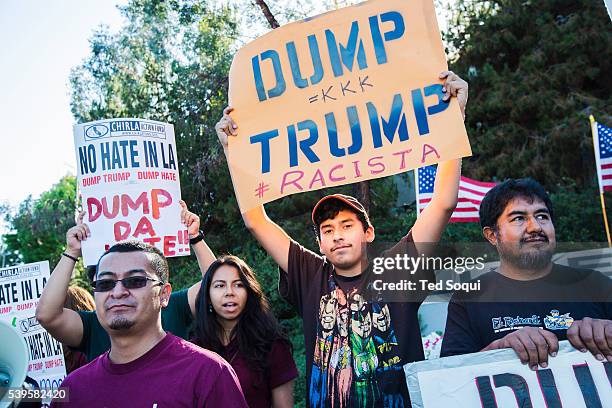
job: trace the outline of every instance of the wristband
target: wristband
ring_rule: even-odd
[[[78,258],[75,257],[70,255],[65,252],[64,253],[63,251],[62,256],[64,256],[72,260],[76,263],[78,262]]]
[[[189,241],[190,245],[194,245],[204,239],[204,234],[202,230],[200,230],[197,236],[193,238],[190,238]]]

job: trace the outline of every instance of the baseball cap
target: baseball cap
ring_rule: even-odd
[[[332,194],[324,197],[319,200],[314,207],[312,213],[312,221],[316,226],[315,217],[317,211],[323,203],[329,200],[338,200],[345,203],[356,211],[364,216],[367,222],[367,226],[371,226],[370,220],[368,215],[363,205],[355,198],[351,196],[342,194]]]

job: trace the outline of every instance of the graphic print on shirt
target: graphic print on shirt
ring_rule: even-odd
[[[541,327],[542,323],[540,316],[534,314],[529,317],[522,317],[518,316],[514,317],[510,316],[500,317],[496,317],[492,318],[492,326],[494,333],[497,333],[507,331],[516,330],[520,329],[524,327]]]
[[[554,309],[550,311],[550,315],[547,315],[544,319],[544,323],[546,328],[550,330],[568,330],[574,321],[574,319],[570,315],[570,313],[560,314],[559,310]]]
[[[310,385],[310,406],[315,407],[332,407],[336,408],[353,407],[405,407],[407,403],[397,387],[404,379],[398,344],[392,324],[388,307],[385,303],[368,302],[354,289],[346,294],[336,283],[331,275],[328,284],[329,291],[320,298],[319,316]]]

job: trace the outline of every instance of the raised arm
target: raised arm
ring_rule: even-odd
[[[74,310],[63,308],[73,270],[76,262],[68,256],[62,256],[52,273],[39,300],[36,311],[36,319],[53,337],[65,345],[73,347],[77,347],[81,343],[83,335],[83,325],[79,314]],[[89,228],[83,222],[84,212],[78,216],[77,225],[68,230],[66,236],[67,243],[65,253],[70,256],[77,258],[81,256],[81,241],[85,240],[90,234]]]
[[[268,217],[263,206],[263,205],[248,211],[242,215],[245,225],[266,251],[282,269],[286,271],[288,267],[288,257],[291,239],[285,231]],[[227,159],[228,136],[238,136],[238,126],[229,115],[234,108],[228,107],[223,110],[223,116],[217,124],[215,128],[221,144]]]
[[[263,206],[260,206],[248,211],[242,215],[246,227],[253,235],[266,251],[274,260],[282,270],[287,271],[288,267],[288,258],[291,239],[285,231],[268,217]]]
[[[461,169],[461,159],[443,162],[438,165],[434,188],[433,198],[417,219],[412,229],[412,233],[415,243],[420,244],[434,243],[438,242],[456,206],[458,194]]]
[[[216,257],[203,238],[192,244],[192,249],[197,259],[202,278],[203,278],[210,265],[215,261]],[[181,222],[187,227],[189,238],[191,239],[199,237],[200,233],[200,220],[199,216],[189,211],[185,202],[181,199],[180,203],[181,209]],[[196,316],[196,300],[201,284],[201,279],[188,289],[188,302],[192,316]]]
[[[418,245],[438,242],[457,204],[460,178],[461,174],[461,160],[457,159],[439,163],[437,170],[432,200],[422,212],[412,228],[412,234],[418,250],[428,252],[427,245]],[[452,96],[456,97],[463,115],[465,118],[465,109],[468,98],[468,84],[458,76],[449,70],[440,74],[440,79],[445,79],[444,90],[446,94],[444,99],[449,100]]]

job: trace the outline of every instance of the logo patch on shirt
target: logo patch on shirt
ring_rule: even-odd
[[[561,315],[559,311],[554,308],[544,319],[544,323],[546,328],[550,330],[568,330],[574,321],[569,312]]]
[[[514,317],[509,316],[503,317],[496,317],[492,318],[492,327],[495,333],[512,330],[516,330],[522,328],[526,326],[541,326],[542,322],[540,316],[534,314],[530,317],[522,317],[518,316]]]

